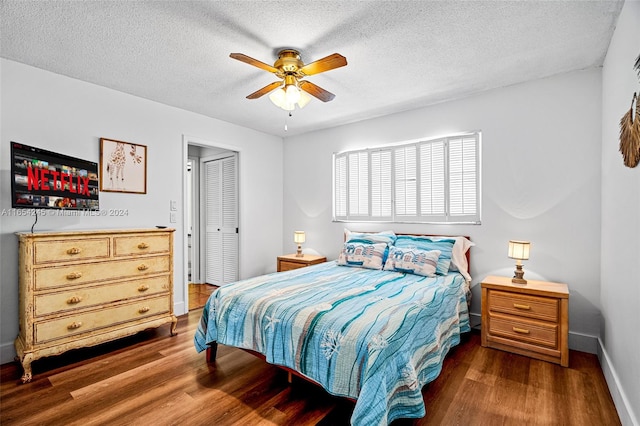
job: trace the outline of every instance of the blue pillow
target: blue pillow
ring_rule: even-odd
[[[421,250],[430,251],[436,250],[441,251],[436,268],[436,274],[441,275],[447,275],[451,263],[453,247],[455,243],[455,239],[449,239],[443,238],[433,239],[429,237],[413,236],[401,235],[396,238],[395,246],[401,248],[416,248]]]

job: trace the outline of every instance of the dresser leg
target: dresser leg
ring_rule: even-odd
[[[31,364],[33,360],[33,355],[29,353],[30,354],[26,354],[20,359],[19,360],[23,368],[24,372],[21,378],[22,383],[26,383],[31,382],[32,378],[32,373]]]
[[[170,332],[171,336],[173,336],[177,335],[177,326],[178,320],[176,316],[172,316],[172,320]]]

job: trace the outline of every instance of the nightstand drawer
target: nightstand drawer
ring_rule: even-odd
[[[326,257],[322,256],[305,254],[302,256],[296,256],[294,253],[289,255],[285,255],[277,257],[277,271],[282,272],[292,270],[309,266],[321,263],[326,262]]]
[[[532,344],[538,346],[543,346],[554,349],[558,347],[558,326],[555,324],[551,324],[517,319],[512,317],[506,317],[498,315],[490,315],[489,332],[491,336],[500,336],[515,340]]]
[[[497,312],[554,322],[558,322],[558,299],[517,294],[493,290],[489,290],[488,297],[489,308],[490,312]]]
[[[308,266],[308,265],[300,263],[294,262],[285,261],[281,260],[279,263],[279,271],[282,272]]]

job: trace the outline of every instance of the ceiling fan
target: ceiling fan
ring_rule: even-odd
[[[321,73],[347,65],[346,57],[336,53],[305,65],[301,59],[298,51],[293,49],[283,49],[278,54],[278,58],[272,66],[243,54],[239,53],[231,53],[230,57],[275,74],[281,80],[272,83],[248,95],[246,99],[256,99],[268,93],[273,92],[270,96],[272,102],[283,109],[290,111],[294,109],[296,104],[302,109],[311,99],[307,93],[324,102],[334,100],[334,94],[302,78],[307,76]]]

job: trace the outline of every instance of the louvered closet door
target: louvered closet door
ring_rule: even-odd
[[[206,283],[220,285],[238,280],[238,218],[237,185],[237,155],[221,159],[204,162],[205,184],[205,215],[206,237],[205,254],[206,258],[205,271]]]

